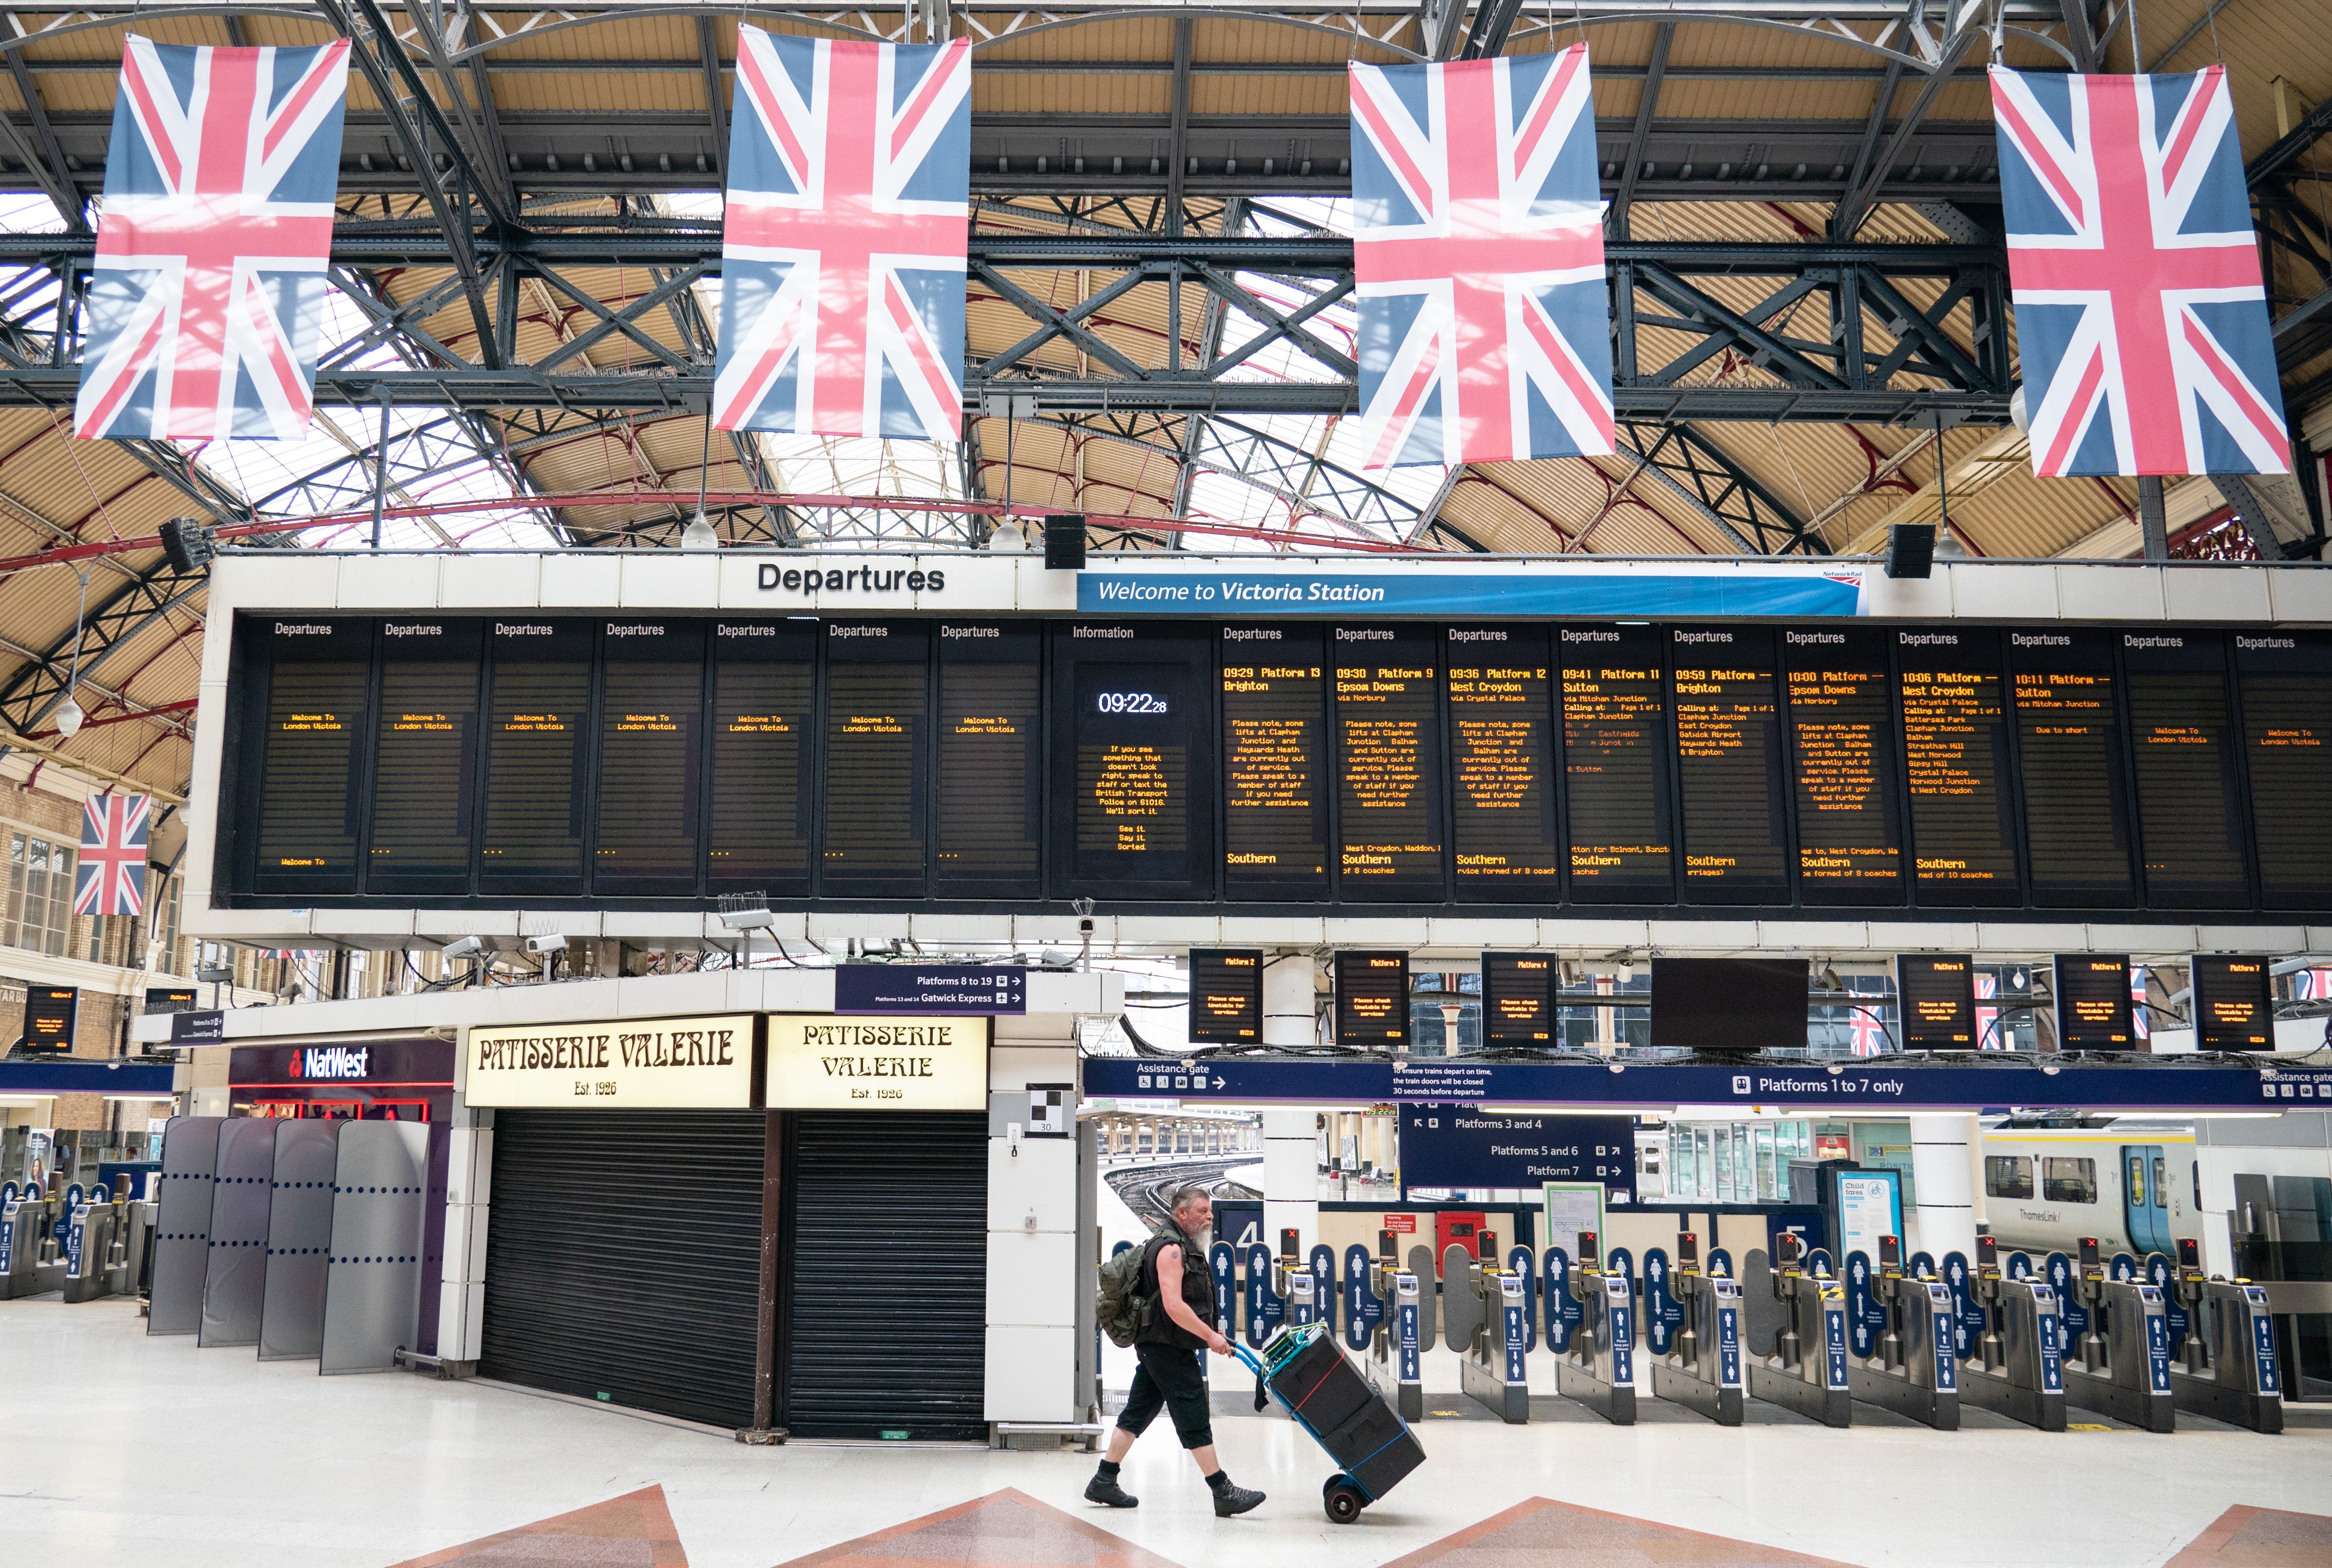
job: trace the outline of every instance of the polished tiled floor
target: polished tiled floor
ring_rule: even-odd
[[[1423,1428],[1429,1464],[1352,1527],[1329,1525],[1318,1506],[1324,1458],[1285,1420],[1222,1419],[1217,1430],[1229,1472],[1273,1496],[1242,1520],[1213,1519],[1199,1478],[1161,1426],[1134,1448],[1126,1477],[1143,1506],[1123,1514],[1081,1504],[1089,1456],[882,1446],[747,1448],[702,1431],[483,1385],[391,1375],[320,1379],[310,1369],[145,1335],[133,1306],[111,1302],[69,1307],[53,1298],[0,1304],[0,1563],[136,1568],[375,1568],[417,1563],[769,1567],[779,1563],[1088,1564],[1092,1568],[1252,1568],[1325,1562],[1362,1568],[1401,1562],[1450,1568],[1830,1562],[1883,1568],[1905,1565],[2331,1567],[2332,1427],[2310,1425],[2271,1439],[2199,1423],[2174,1435],[1870,1427],[1844,1432],[1780,1422],[1727,1430],[1696,1421],[1649,1421],[1630,1430],[1569,1420],[1523,1429],[1439,1419]]]

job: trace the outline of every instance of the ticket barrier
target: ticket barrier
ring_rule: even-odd
[[[1679,1230],[1676,1262],[1669,1276],[1671,1288],[1684,1308],[1684,1318],[1668,1357],[1651,1362],[1652,1391],[1656,1396],[1680,1403],[1725,1426],[1742,1425],[1744,1409],[1744,1370],[1741,1286],[1721,1272],[1702,1272],[1696,1233]]]
[[[1368,1266],[1371,1293],[1392,1308],[1386,1320],[1379,1323],[1373,1334],[1368,1375],[1380,1392],[1390,1391],[1397,1413],[1404,1422],[1421,1420],[1424,1412],[1421,1384],[1421,1350],[1428,1335],[1419,1272],[1400,1265],[1393,1232],[1381,1230],[1379,1254]]]
[[[2186,1314],[2187,1329],[2169,1368],[2174,1407],[2266,1434],[2279,1433],[2285,1426],[2279,1372],[2267,1289],[2247,1279],[2206,1278],[2200,1266],[2198,1244],[2190,1238],[2178,1241],[2179,1257],[2172,1288]]]
[[[1959,1429],[1959,1397],[1953,1331],[1954,1306],[1948,1286],[1929,1274],[1914,1277],[1904,1273],[1899,1238],[1881,1237],[1878,1272],[1871,1283],[1872,1294],[1883,1310],[1888,1324],[1878,1346],[1881,1354],[1859,1363],[1849,1357],[1847,1383],[1853,1396],[1902,1414],[1940,1431]]]
[[[2073,1290],[2088,1314],[2088,1326],[2064,1365],[2069,1402],[2104,1413],[2148,1431],[2166,1433],[2174,1430],[2176,1400],[2170,1379],[2171,1350],[2163,1292],[2150,1282],[2110,1279],[2100,1259],[2097,1239],[2082,1238]]]
[[[1765,1285],[1780,1307],[1780,1324],[1771,1347],[1752,1341],[1748,1393],[1840,1429],[1850,1427],[1852,1396],[1849,1385],[1845,1289],[1830,1274],[1826,1261],[1805,1259],[1799,1237],[1786,1230],[1778,1236],[1776,1255]],[[1753,1251],[1749,1269],[1753,1283],[1763,1259]]]
[[[2060,1351],[2063,1321],[2056,1291],[2044,1278],[2007,1278],[1999,1266],[1996,1239],[1987,1234],[1978,1238],[1978,1258],[1971,1289],[1984,1314],[1984,1328],[1960,1371],[1959,1391],[1964,1402],[2002,1414],[2045,1431],[2065,1431],[2068,1404]]]
[[[1570,1294],[1582,1306],[1583,1315],[1572,1336],[1571,1349],[1556,1359],[1557,1386],[1562,1394],[1582,1402],[1616,1425],[1633,1425],[1636,1414],[1635,1330],[1632,1281],[1625,1272],[1604,1270],[1598,1256],[1596,1232],[1578,1232],[1579,1257],[1569,1281]]]
[[[64,1251],[69,1203],[79,1203],[81,1194],[78,1185],[53,1195],[32,1187],[17,1190],[9,1182],[0,1194],[0,1299],[16,1299],[62,1290],[67,1266]]]
[[[1524,1275],[1497,1266],[1495,1233],[1486,1230],[1479,1233],[1480,1257],[1462,1257],[1456,1271],[1445,1271],[1445,1281],[1472,1299],[1467,1318],[1474,1326],[1460,1352],[1460,1381],[1463,1392],[1498,1414],[1507,1424],[1526,1424],[1529,1411],[1526,1367],[1528,1292]],[[1463,1253],[1463,1247],[1452,1247],[1451,1254]]]
[[[1282,1229],[1280,1255],[1271,1264],[1272,1292],[1284,1305],[1284,1323],[1290,1326],[1305,1326],[1315,1322],[1320,1315],[1315,1276],[1300,1258],[1300,1232],[1294,1229]]]
[[[75,1209],[68,1223],[64,1246],[66,1270],[62,1288],[65,1302],[76,1303],[114,1295],[134,1294],[140,1285],[137,1272],[145,1252],[145,1237],[151,1229],[157,1205],[112,1198],[100,1184],[89,1200]]]

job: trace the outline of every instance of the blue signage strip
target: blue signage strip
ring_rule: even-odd
[[[0,1063],[0,1094],[46,1095],[66,1093],[95,1093],[116,1096],[148,1095],[157,1099],[168,1099],[172,1094],[173,1066],[166,1064],[142,1064],[91,1060],[50,1060]]]
[[[1633,1120],[1630,1117],[1530,1116],[1493,1114],[1461,1104],[1412,1104],[1402,1107],[1400,1132],[1401,1177],[1404,1186],[1433,1189],[1535,1188],[1547,1181],[1596,1181],[1619,1193],[1632,1193],[1635,1184]]]
[[[1247,616],[1251,615],[1533,617],[1845,617],[1856,615],[1860,594],[1859,578],[1847,574],[1726,572],[1701,575],[1572,571],[1536,573],[1508,568],[1500,570],[1399,569],[1377,572],[1229,573],[1088,570],[1077,577],[1077,610],[1087,615]]]
[[[1026,1013],[1026,970],[1017,965],[937,964],[845,964],[834,970],[836,1014],[1018,1015]]]

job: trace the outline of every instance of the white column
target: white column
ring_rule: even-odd
[[[1931,1255],[1939,1269],[1946,1254],[1955,1251],[1973,1263],[1975,1254],[1974,1187],[1971,1178],[1971,1142],[1975,1118],[1964,1114],[1911,1115],[1909,1122],[1914,1178],[1916,1184],[1917,1249]]]
[[[1306,1255],[1318,1238],[1318,1190],[1315,1113],[1306,1110],[1266,1110],[1261,1114],[1264,1162],[1264,1242],[1276,1251],[1280,1229],[1293,1227],[1300,1232],[1302,1252]],[[1266,1045],[1311,1045],[1315,1040],[1315,993],[1313,964],[1307,952],[1270,955],[1264,974],[1264,1040]]]

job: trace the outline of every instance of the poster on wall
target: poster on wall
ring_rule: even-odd
[[[468,1104],[477,1107],[670,1108],[747,1108],[752,1104],[754,1014],[700,1018],[642,1018],[470,1029],[464,1043],[462,1087]]]
[[[803,1015],[769,1016],[766,1104],[771,1108],[932,1111],[982,1111],[988,1104],[988,1059],[991,1021],[986,1017],[959,1018]]]

